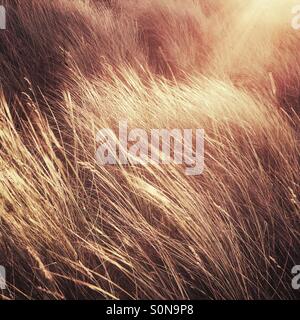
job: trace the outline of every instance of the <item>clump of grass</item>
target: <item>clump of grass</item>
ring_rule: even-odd
[[[149,1],[137,5],[135,1],[121,2],[55,0],[51,2],[30,0],[8,2],[8,12],[12,12],[8,30],[1,35],[1,55],[2,85],[0,113],[0,264],[7,267],[8,289],[1,298],[54,299],[82,298],[181,299],[249,299],[296,298],[290,284],[290,268],[299,262],[299,153],[298,134],[299,118],[296,111],[297,103],[285,105],[285,78],[296,89],[297,73],[287,73],[282,61],[298,66],[293,50],[278,44],[283,28],[282,17],[277,16],[267,25],[272,34],[268,41],[259,35],[247,17],[251,14],[257,23],[263,23],[257,11],[259,5],[239,3],[239,10],[232,10],[233,2],[216,1],[212,6],[206,1],[191,1],[184,5],[179,1]],[[120,120],[128,119],[129,125],[147,130],[154,128],[204,128],[206,132],[205,171],[201,176],[187,177],[180,166],[130,166],[98,167],[95,158],[97,129],[115,128]],[[235,36],[244,29],[249,30],[245,37],[259,50],[257,56],[243,46]],[[290,33],[291,43],[297,48],[297,35]],[[281,7],[283,2],[277,1],[273,8]],[[240,64],[233,64],[238,54]],[[224,29],[224,37],[217,34]]]

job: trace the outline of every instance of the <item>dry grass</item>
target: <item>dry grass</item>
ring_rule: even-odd
[[[2,298],[55,299],[73,298],[238,299],[297,298],[291,287],[290,272],[293,265],[300,264],[299,163],[299,79],[300,59],[298,53],[300,34],[289,28],[288,22],[292,1],[283,0],[264,1],[216,0],[181,1],[171,0],[126,1],[10,0],[7,4],[8,30],[0,33],[0,69],[2,89],[0,115],[0,263],[7,268],[9,289],[2,293]],[[99,128],[117,126],[118,121],[128,119],[130,126],[142,128],[202,128],[206,129],[205,173],[197,177],[187,177],[180,166],[98,167],[95,160],[95,136]]]

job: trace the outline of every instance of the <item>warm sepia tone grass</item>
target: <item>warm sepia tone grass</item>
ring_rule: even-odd
[[[291,267],[300,263],[299,162],[300,33],[290,28],[290,8],[295,1],[281,0],[213,0],[84,1],[60,0],[6,0],[8,23],[7,31],[0,31],[0,71],[2,88],[0,113],[0,265],[6,266],[9,288],[1,293],[2,298],[55,299],[73,298],[228,299],[249,299],[296,298],[297,294],[291,287]],[[98,167],[95,158],[97,129],[116,128],[119,121],[128,119],[131,128],[204,128],[206,132],[205,171],[201,176],[187,177],[180,166]]]

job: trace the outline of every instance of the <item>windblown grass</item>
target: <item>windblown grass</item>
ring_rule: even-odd
[[[0,264],[7,268],[9,288],[1,294],[3,298],[54,299],[76,298],[223,299],[246,299],[297,298],[291,287],[291,267],[300,263],[299,164],[299,74],[300,62],[297,54],[299,33],[288,28],[288,15],[293,1],[225,1],[182,1],[170,0],[126,1],[16,0],[7,2],[8,30],[0,33],[1,108],[0,128]],[[98,167],[95,158],[97,130],[105,127],[115,128],[120,120],[128,119],[131,128],[204,128],[206,132],[205,173],[197,177],[186,177],[181,166]],[[263,6],[273,14],[266,16]]]

